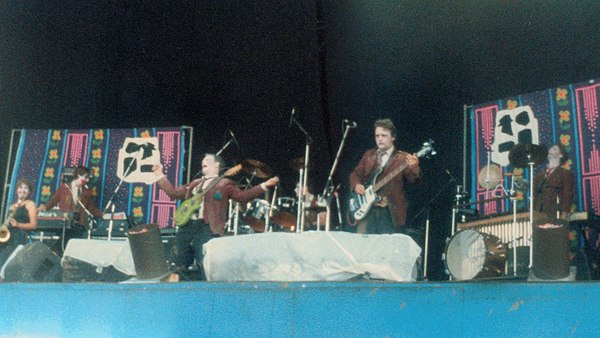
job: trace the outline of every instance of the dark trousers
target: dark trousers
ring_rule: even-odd
[[[384,234],[401,233],[410,236],[419,246],[423,247],[423,240],[422,229],[414,228],[408,224],[401,227],[395,227],[388,207],[383,207],[373,206],[365,218],[358,222],[357,233],[366,234]]]
[[[198,268],[202,269],[203,259],[203,255],[202,246],[211,239],[220,236],[213,234],[208,224],[201,220],[194,220],[180,228],[176,234],[175,239],[175,244],[173,261],[177,267],[185,269],[193,265],[194,261]]]
[[[358,222],[357,233],[364,234],[391,234],[396,232],[389,209],[386,207],[373,206],[364,219]]]

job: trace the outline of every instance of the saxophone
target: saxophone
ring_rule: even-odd
[[[4,222],[0,228],[0,244],[6,243],[10,238],[10,231],[8,225],[10,224],[9,222],[11,218],[13,218],[14,215],[17,208],[13,208],[15,209],[10,210]]]

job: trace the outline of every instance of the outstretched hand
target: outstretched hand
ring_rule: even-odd
[[[153,173],[157,176],[161,176],[164,175],[163,170],[163,166],[160,164],[154,164],[152,168]]]
[[[270,188],[271,187],[273,187],[279,183],[279,177],[276,176],[271,178],[266,181],[265,180],[265,185]]]

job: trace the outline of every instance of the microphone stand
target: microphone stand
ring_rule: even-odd
[[[339,192],[338,192],[340,185],[337,185],[339,186],[335,189],[334,190],[336,201],[336,203],[338,218],[339,229],[341,230],[342,228],[342,220],[341,205],[339,196]]]
[[[426,206],[419,211],[410,221],[408,224],[412,224],[415,219],[424,212],[426,212],[425,231],[424,245],[423,256],[423,272],[422,279],[427,280],[428,255],[429,245],[430,216],[431,206],[436,199],[453,183],[457,183],[452,176],[440,190],[428,201]]]
[[[345,144],[347,138],[350,130],[352,128],[350,124],[346,124],[341,142],[339,147],[333,164],[331,169],[324,189],[322,195],[326,202],[326,219],[325,230],[330,232],[330,225],[331,205],[331,201],[333,194],[333,176],[337,168],[338,162]],[[338,202],[339,205],[339,199]]]
[[[134,162],[133,159],[129,164],[124,173],[119,183],[116,187],[107,204],[103,210],[103,213],[106,213],[113,202],[113,200],[115,197],[123,182],[125,177],[130,174],[130,170]],[[139,150],[136,152],[139,153]]]
[[[530,183],[529,206],[529,216],[530,226],[532,237],[530,248],[530,261],[529,266],[530,272],[534,265],[533,258],[534,253],[533,250],[533,240],[534,218],[534,192],[533,188],[535,178],[534,171],[534,166],[535,162],[531,158],[531,156],[527,156],[529,157],[528,167],[529,165]]]
[[[94,226],[97,226],[96,222],[93,215],[91,213],[85,206],[78,197],[75,199],[78,205],[85,211],[88,216],[88,240],[91,239],[91,231]],[[62,247],[63,251],[64,249],[64,238],[65,230],[63,226]],[[70,192],[73,197],[73,191],[69,185],[69,184],[65,183],[65,184],[67,188]]]
[[[305,200],[307,185],[308,171],[308,167],[310,152],[310,144],[312,143],[312,139],[308,133],[298,121],[296,120],[293,114],[290,121],[297,126],[305,135],[306,142],[305,149],[304,164],[303,168],[299,172],[299,182],[302,182],[298,196],[298,206],[296,228],[296,232],[303,232],[304,228],[305,220],[306,213],[304,212],[305,204]]]
[[[221,153],[232,143],[233,143],[233,138],[229,138],[229,139],[221,148],[216,154],[216,156],[220,156]],[[192,180],[194,180],[200,176],[202,172],[202,166],[201,166],[197,173],[193,176]]]
[[[233,138],[230,138],[227,142],[216,154],[217,156],[221,156],[220,155],[231,143],[233,143]]]
[[[111,235],[113,222],[114,212],[114,208],[113,201],[116,195],[124,181],[125,177],[129,176],[134,160],[130,161],[130,162],[118,184],[113,192],[104,209],[103,210],[103,214],[106,214],[112,204],[112,210],[109,222],[108,237],[110,241]],[[135,160],[138,160],[139,155],[141,148],[135,152]],[[89,230],[88,239],[92,238],[91,237],[91,229]]]

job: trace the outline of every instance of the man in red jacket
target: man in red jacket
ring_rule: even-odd
[[[419,165],[419,160],[417,156],[395,149],[394,144],[396,136],[396,129],[391,119],[379,119],[374,124],[375,139],[377,148],[366,151],[359,163],[350,175],[350,187],[356,194],[363,195],[367,186],[375,182],[368,182],[378,168],[383,169],[377,180],[383,179],[395,169],[404,164],[408,165],[405,169],[394,177],[378,191],[378,195],[382,196],[382,200],[374,204],[364,218],[357,222],[357,233],[366,234],[386,234],[398,232],[403,232],[407,215],[407,203],[404,190],[405,183],[414,183],[421,179],[421,171]]]
[[[93,217],[100,218],[103,216],[103,212],[97,208],[94,202],[92,191],[86,187],[90,176],[90,170],[84,166],[79,166],[74,169],[73,176],[67,176],[63,177],[64,183],[60,185],[49,201],[37,208],[41,211],[49,210],[57,206],[60,211],[70,211],[74,212],[74,223],[70,229],[65,229],[64,236],[61,235],[61,239],[54,244],[51,248],[58,256],[62,255],[68,241],[72,238],[85,238]]]
[[[574,177],[571,171],[562,167],[563,164],[568,161],[568,154],[563,146],[556,144],[549,148],[547,157],[548,161],[545,170],[540,171],[536,176],[534,182],[534,204],[535,202],[534,210],[546,213],[551,218],[558,218],[566,220],[571,210],[574,198]]]
[[[158,186],[171,198],[185,200],[199,193],[203,193],[205,189],[210,189],[204,194],[202,206],[197,212],[193,214],[190,221],[178,229],[176,236],[175,253],[174,262],[178,268],[186,268],[193,264],[194,258],[198,268],[202,267],[203,258],[202,245],[213,238],[223,236],[227,217],[229,198],[241,203],[245,203],[264,194],[269,188],[275,186],[279,181],[279,177],[274,177],[261,184],[244,191],[238,188],[235,182],[227,178],[219,179],[219,175],[226,163],[221,157],[214,154],[206,154],[202,161],[202,177],[182,186],[174,187],[164,175],[162,165],[155,165],[152,170],[159,178],[157,182]]]

